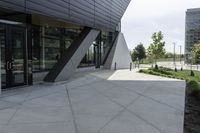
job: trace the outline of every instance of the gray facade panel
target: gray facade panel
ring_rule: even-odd
[[[25,0],[0,0],[0,6],[1,8],[5,8],[13,10],[14,9],[16,11],[24,12],[25,10]]]
[[[66,21],[88,26],[100,29],[107,29],[114,30],[120,21],[120,20],[124,13],[128,5],[131,0],[1,0],[0,3],[0,7],[9,9],[17,11],[26,12],[26,13],[43,15],[52,17]]]

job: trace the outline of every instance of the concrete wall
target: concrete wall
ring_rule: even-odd
[[[97,37],[99,33],[99,31],[95,30],[91,30],[89,33],[82,42],[81,44],[75,52],[69,61],[62,70],[59,74],[55,80],[55,82],[58,81],[64,81],[70,78],[75,72],[77,68],[84,56],[87,51],[92,44],[93,42]]]
[[[116,68],[119,69],[126,69],[130,68],[130,64],[132,61],[130,53],[125,40],[123,33],[119,33],[118,38],[117,38],[115,43],[106,61],[104,68],[109,69],[114,69],[115,67],[115,62],[116,64]]]

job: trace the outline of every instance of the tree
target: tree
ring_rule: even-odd
[[[164,37],[161,31],[158,32],[156,33],[157,32],[153,33],[152,38],[152,42],[149,47],[148,50],[148,54],[149,58],[150,58],[154,59],[155,63],[156,64],[157,64],[157,60],[162,57],[165,53],[165,47],[164,49],[165,43],[163,40]]]
[[[133,51],[132,56],[132,60],[134,61],[138,60],[140,64],[141,60],[142,60],[146,58],[146,52],[145,48],[142,43],[141,43],[137,45]]]
[[[194,45],[191,49],[192,55],[192,60],[194,61],[191,61],[197,63],[200,59],[200,41],[195,44]]]

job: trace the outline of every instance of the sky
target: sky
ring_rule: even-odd
[[[146,48],[148,48],[148,47],[151,42],[151,37],[154,32],[162,31],[164,36],[164,41],[166,42],[165,47],[166,51],[171,52],[173,52],[174,47],[173,43],[176,43],[176,52],[179,53],[180,49],[180,44],[182,47],[182,51],[184,51],[185,35],[185,13],[187,9],[192,8],[200,8],[200,0],[131,0],[131,2],[128,7],[122,19],[122,31],[124,34],[129,49],[131,50],[141,42],[143,43]]]

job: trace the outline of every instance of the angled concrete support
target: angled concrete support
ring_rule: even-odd
[[[74,41],[71,45],[67,51],[64,56],[61,57],[61,58],[51,71],[48,73],[44,80],[44,81],[49,82],[64,81],[71,77],[74,73],[81,61],[87,51],[97,37],[99,33],[99,31],[92,29],[87,27],[81,32],[77,40]]]
[[[112,48],[108,56],[104,65],[104,68],[107,69],[114,69],[116,67],[118,69],[126,69],[130,68],[130,64],[132,61],[130,53],[125,40],[123,33],[119,33],[117,38],[114,43]]]
[[[0,77],[0,95],[2,90],[1,81],[1,75]],[[0,67],[1,65],[1,59],[0,61]],[[0,60],[1,58],[1,53],[0,54]],[[0,46],[0,50],[1,52],[1,47]],[[0,68],[0,72],[1,74],[1,70]]]

